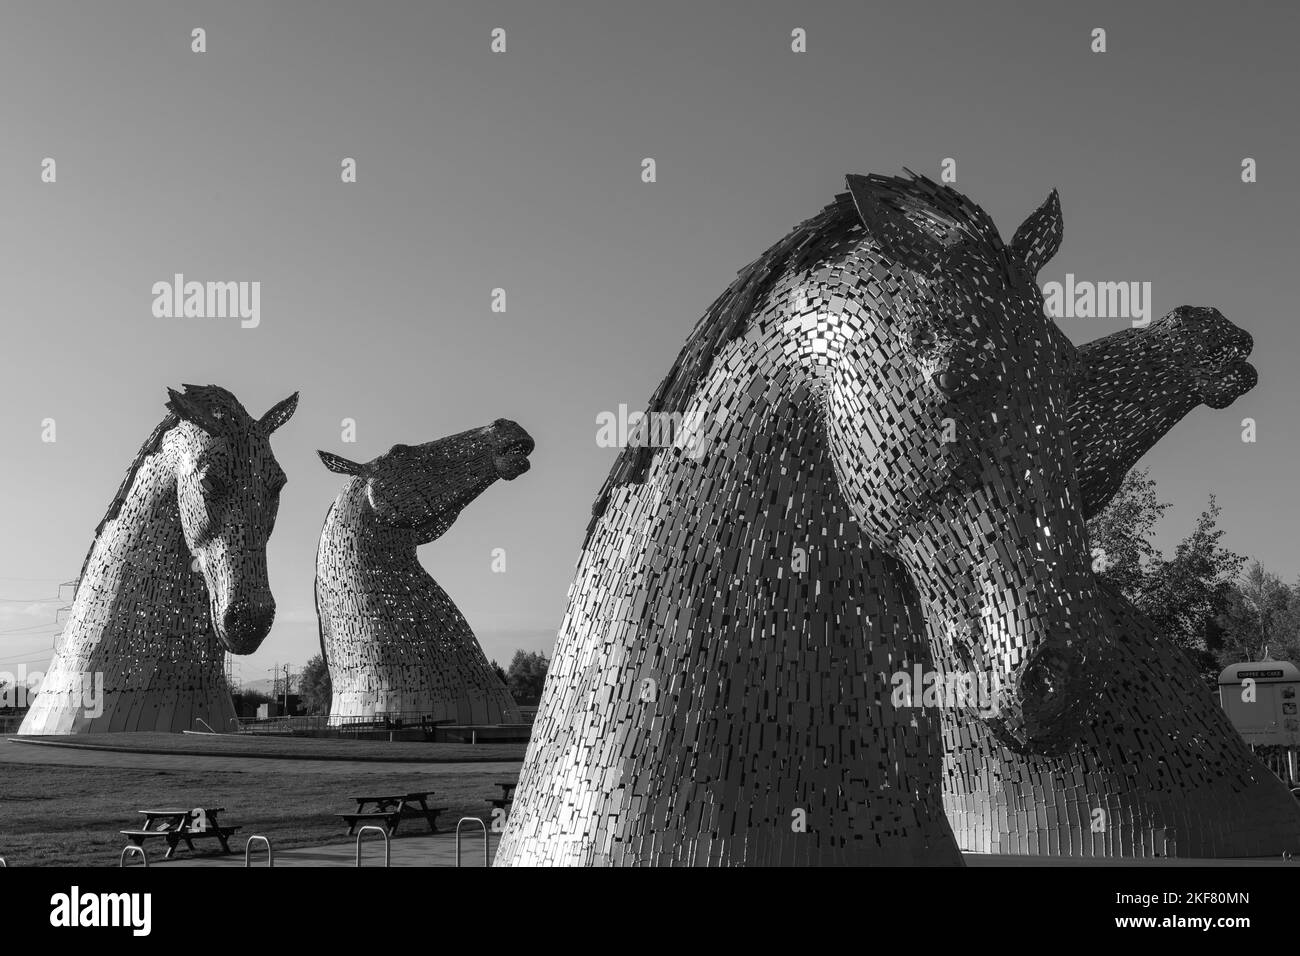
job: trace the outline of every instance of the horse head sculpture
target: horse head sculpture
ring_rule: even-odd
[[[224,653],[251,654],[271,630],[275,607],[268,582],[266,550],[286,478],[270,447],[270,435],[291,417],[299,400],[296,392],[254,420],[230,392],[220,387],[186,385],[182,391],[169,390],[168,414],[142,445],[96,531],[80,573],[70,614],[51,665],[19,732],[25,734],[210,729],[227,730],[236,716],[222,668]]]
[[[266,548],[278,511],[280,494],[288,479],[269,448],[270,435],[291,417],[299,401],[296,393],[271,408],[259,420],[253,420],[229,392],[214,386],[186,386],[183,394],[170,389],[168,407],[178,420],[163,442],[174,456],[177,499],[185,541],[203,575],[207,587],[213,629],[230,653],[251,654],[270,631],[276,606],[268,584]]]
[[[1035,275],[1056,250],[1062,231],[1059,205],[1054,192],[1005,245],[987,214],[954,191],[922,179],[851,176],[848,185],[867,231],[846,260],[845,302],[836,320],[809,337],[809,344],[830,363],[826,390],[827,430],[838,477],[853,513],[872,541],[901,559],[915,580],[930,618],[997,697],[993,722],[1009,741],[1023,744],[1065,739],[1079,689],[1071,684],[1081,658],[1104,629],[1096,595],[1068,428],[1069,385],[1079,368],[1076,350],[1045,314]]]
[[[393,528],[411,531],[421,545],[437,539],[452,525],[461,511],[498,479],[510,481],[530,469],[528,456],[534,449],[534,441],[518,424],[501,418],[491,424],[419,445],[396,444],[386,453],[363,465],[324,451],[317,452],[328,470],[364,480],[365,499],[379,521]]]
[[[365,464],[322,451],[318,453],[328,470],[351,477],[328,513],[318,548],[316,590],[322,652],[330,670],[333,693],[331,719],[451,720],[461,724],[517,723],[520,717],[512,698],[489,664],[467,621],[444,591],[420,566],[415,549],[444,535],[463,509],[499,479],[509,481],[527,472],[534,442],[525,429],[504,418],[486,426],[415,446],[400,444]]]
[[[1063,225],[1055,192],[1004,244],[988,215],[955,191],[914,176],[849,176],[849,190],[746,267],[701,318],[648,404],[647,415],[691,422],[690,442],[625,448],[597,497],[497,864],[607,863],[958,863],[953,830],[982,850],[1029,853],[1230,855],[1298,845],[1300,817],[1290,797],[1247,750],[1176,650],[1093,574],[1085,521],[1141,453],[1200,402],[1220,407],[1253,384],[1248,338],[1213,310],[1180,310],[1125,340],[1075,348],[1045,315],[1035,276],[1059,247]],[[930,670],[962,670],[993,692],[988,709],[891,696],[887,686]],[[1167,391],[1135,409],[1138,375]],[[1108,830],[1088,833],[1074,821],[1096,821],[1102,809]]]

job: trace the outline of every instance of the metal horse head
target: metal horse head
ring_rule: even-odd
[[[427,543],[441,536],[454,522],[462,510],[498,479],[512,480],[530,469],[528,457],[535,445],[526,431],[513,421],[499,419],[491,424],[418,445],[395,445],[387,452],[363,464],[323,451],[318,452],[328,470],[365,480],[367,502],[375,517],[386,526],[413,531],[418,543]]]
[[[280,492],[287,480],[270,447],[269,436],[292,416],[299,398],[295,392],[254,421],[230,392],[216,386],[184,386],[184,393],[169,389],[168,407],[177,420],[162,440],[175,461],[176,492],[184,538],[206,581],[213,629],[228,651],[238,654],[253,653],[270,630],[276,606],[268,584],[266,548],[277,515]]]
[[[1061,210],[1054,191],[1005,244],[987,214],[955,191],[920,177],[850,176],[848,186],[865,231],[843,260],[846,303],[815,345],[828,365],[825,398],[828,434],[836,471],[851,510],[870,538],[906,564],[939,631],[976,680],[990,684],[997,704],[990,725],[1010,745],[1063,746],[1082,693],[1086,659],[1106,630],[1091,568],[1068,425],[1069,386],[1078,368],[1076,349],[1046,315],[1035,275],[1057,250],[1062,236]]]

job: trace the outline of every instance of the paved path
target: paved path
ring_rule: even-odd
[[[1300,861],[1291,862],[1282,860],[1280,856],[1275,858],[1235,858],[1231,859],[1187,858],[1121,859],[1111,858],[1063,858],[963,853],[966,864],[971,867],[1021,867],[1025,866],[1046,867],[1137,867],[1141,868],[1200,867],[1285,866],[1300,868]]]
[[[962,856],[970,867],[1161,867],[1204,866],[1223,867],[1246,866],[1290,866],[1300,868],[1300,862],[1288,863],[1278,859],[1255,858],[1231,860],[1199,859],[1160,859],[1138,860],[1094,859],[1069,859],[966,853]],[[391,841],[391,867],[455,866],[455,838],[453,833],[399,836]],[[275,867],[310,867],[355,866],[356,849],[354,841],[343,844],[292,849],[275,852]],[[151,865],[240,867],[244,865],[242,854],[188,856],[183,846],[174,861],[154,860],[151,854]],[[471,833],[467,829],[462,835],[462,866],[481,867],[483,863],[481,830]],[[376,834],[367,834],[362,847],[362,866],[382,866],[383,842]],[[253,865],[265,865],[265,849],[258,846],[253,855]],[[489,858],[495,853],[498,835],[490,834]]]
[[[432,776],[470,773],[499,774],[508,779],[518,775],[522,761],[435,763],[299,759],[283,760],[218,755],[204,756],[169,754],[143,754],[120,751],[97,750],[24,743],[0,738],[0,764],[27,764],[157,770],[198,771],[228,771],[258,773],[300,773],[316,775],[401,774],[419,774]]]
[[[405,835],[400,835],[391,840],[391,867],[455,866],[455,833]],[[274,867],[312,867],[355,866],[356,852],[355,842],[274,851]],[[173,867],[213,866],[243,868],[244,862],[243,852],[230,855],[204,855],[189,856],[182,846],[173,861],[161,860],[162,850],[151,852],[150,865]],[[482,831],[476,828],[472,833],[468,825],[461,835],[462,867],[483,867]],[[361,866],[383,866],[383,839],[373,833],[366,833],[362,848]],[[254,848],[252,863],[256,866],[266,866],[265,848],[260,845]],[[498,835],[489,834],[489,860],[495,852]],[[273,844],[275,836],[268,834]]]

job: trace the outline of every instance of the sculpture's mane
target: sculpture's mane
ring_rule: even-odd
[[[99,538],[107,524],[118,516],[145,461],[160,449],[165,435],[182,420],[169,401],[167,414],[151,433],[136,453],[104,516],[97,525],[77,579],[79,586]],[[183,385],[185,396],[196,400],[207,409],[220,413],[219,420],[233,428],[247,427],[253,421],[244,408],[230,392],[218,386],[205,386]]]
[[[818,257],[828,244],[862,224],[850,192],[842,194],[815,216],[804,221],[738,273],[737,279],[713,302],[691,332],[672,367],[647,403],[647,416],[657,413],[681,414],[708,373],[714,359],[727,344],[744,333],[754,306],[784,272],[805,268]],[[998,241],[996,228],[985,212],[955,190],[908,171],[908,178],[867,175],[876,199],[899,210],[921,226],[952,243]],[[587,532],[588,540],[617,486],[644,482],[657,448],[646,445],[623,447],[594,504]]]

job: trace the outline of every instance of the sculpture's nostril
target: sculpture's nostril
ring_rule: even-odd
[[[1206,341],[1218,361],[1225,364],[1241,361],[1247,357],[1253,348],[1253,339],[1249,333],[1231,323],[1219,315],[1217,321],[1206,333]]]
[[[1235,328],[1234,346],[1239,350],[1243,358],[1251,353],[1253,349],[1253,337],[1243,329]]]
[[[226,609],[222,617],[222,626],[232,651],[246,653],[260,643],[269,631],[274,619],[275,605],[273,600],[238,601],[231,603]]]
[[[1015,703],[1013,710],[1017,715],[1025,738],[1040,745],[1046,745],[1054,741],[1058,743],[1068,737],[1072,710],[1080,705],[1077,669],[1080,663],[1077,653],[1058,646],[1044,645],[1033,652],[1014,682],[1012,697]]]
[[[494,439],[497,452],[501,454],[519,454],[526,455],[532,452],[535,446],[533,439],[521,426],[510,420],[499,419],[493,425]]]

